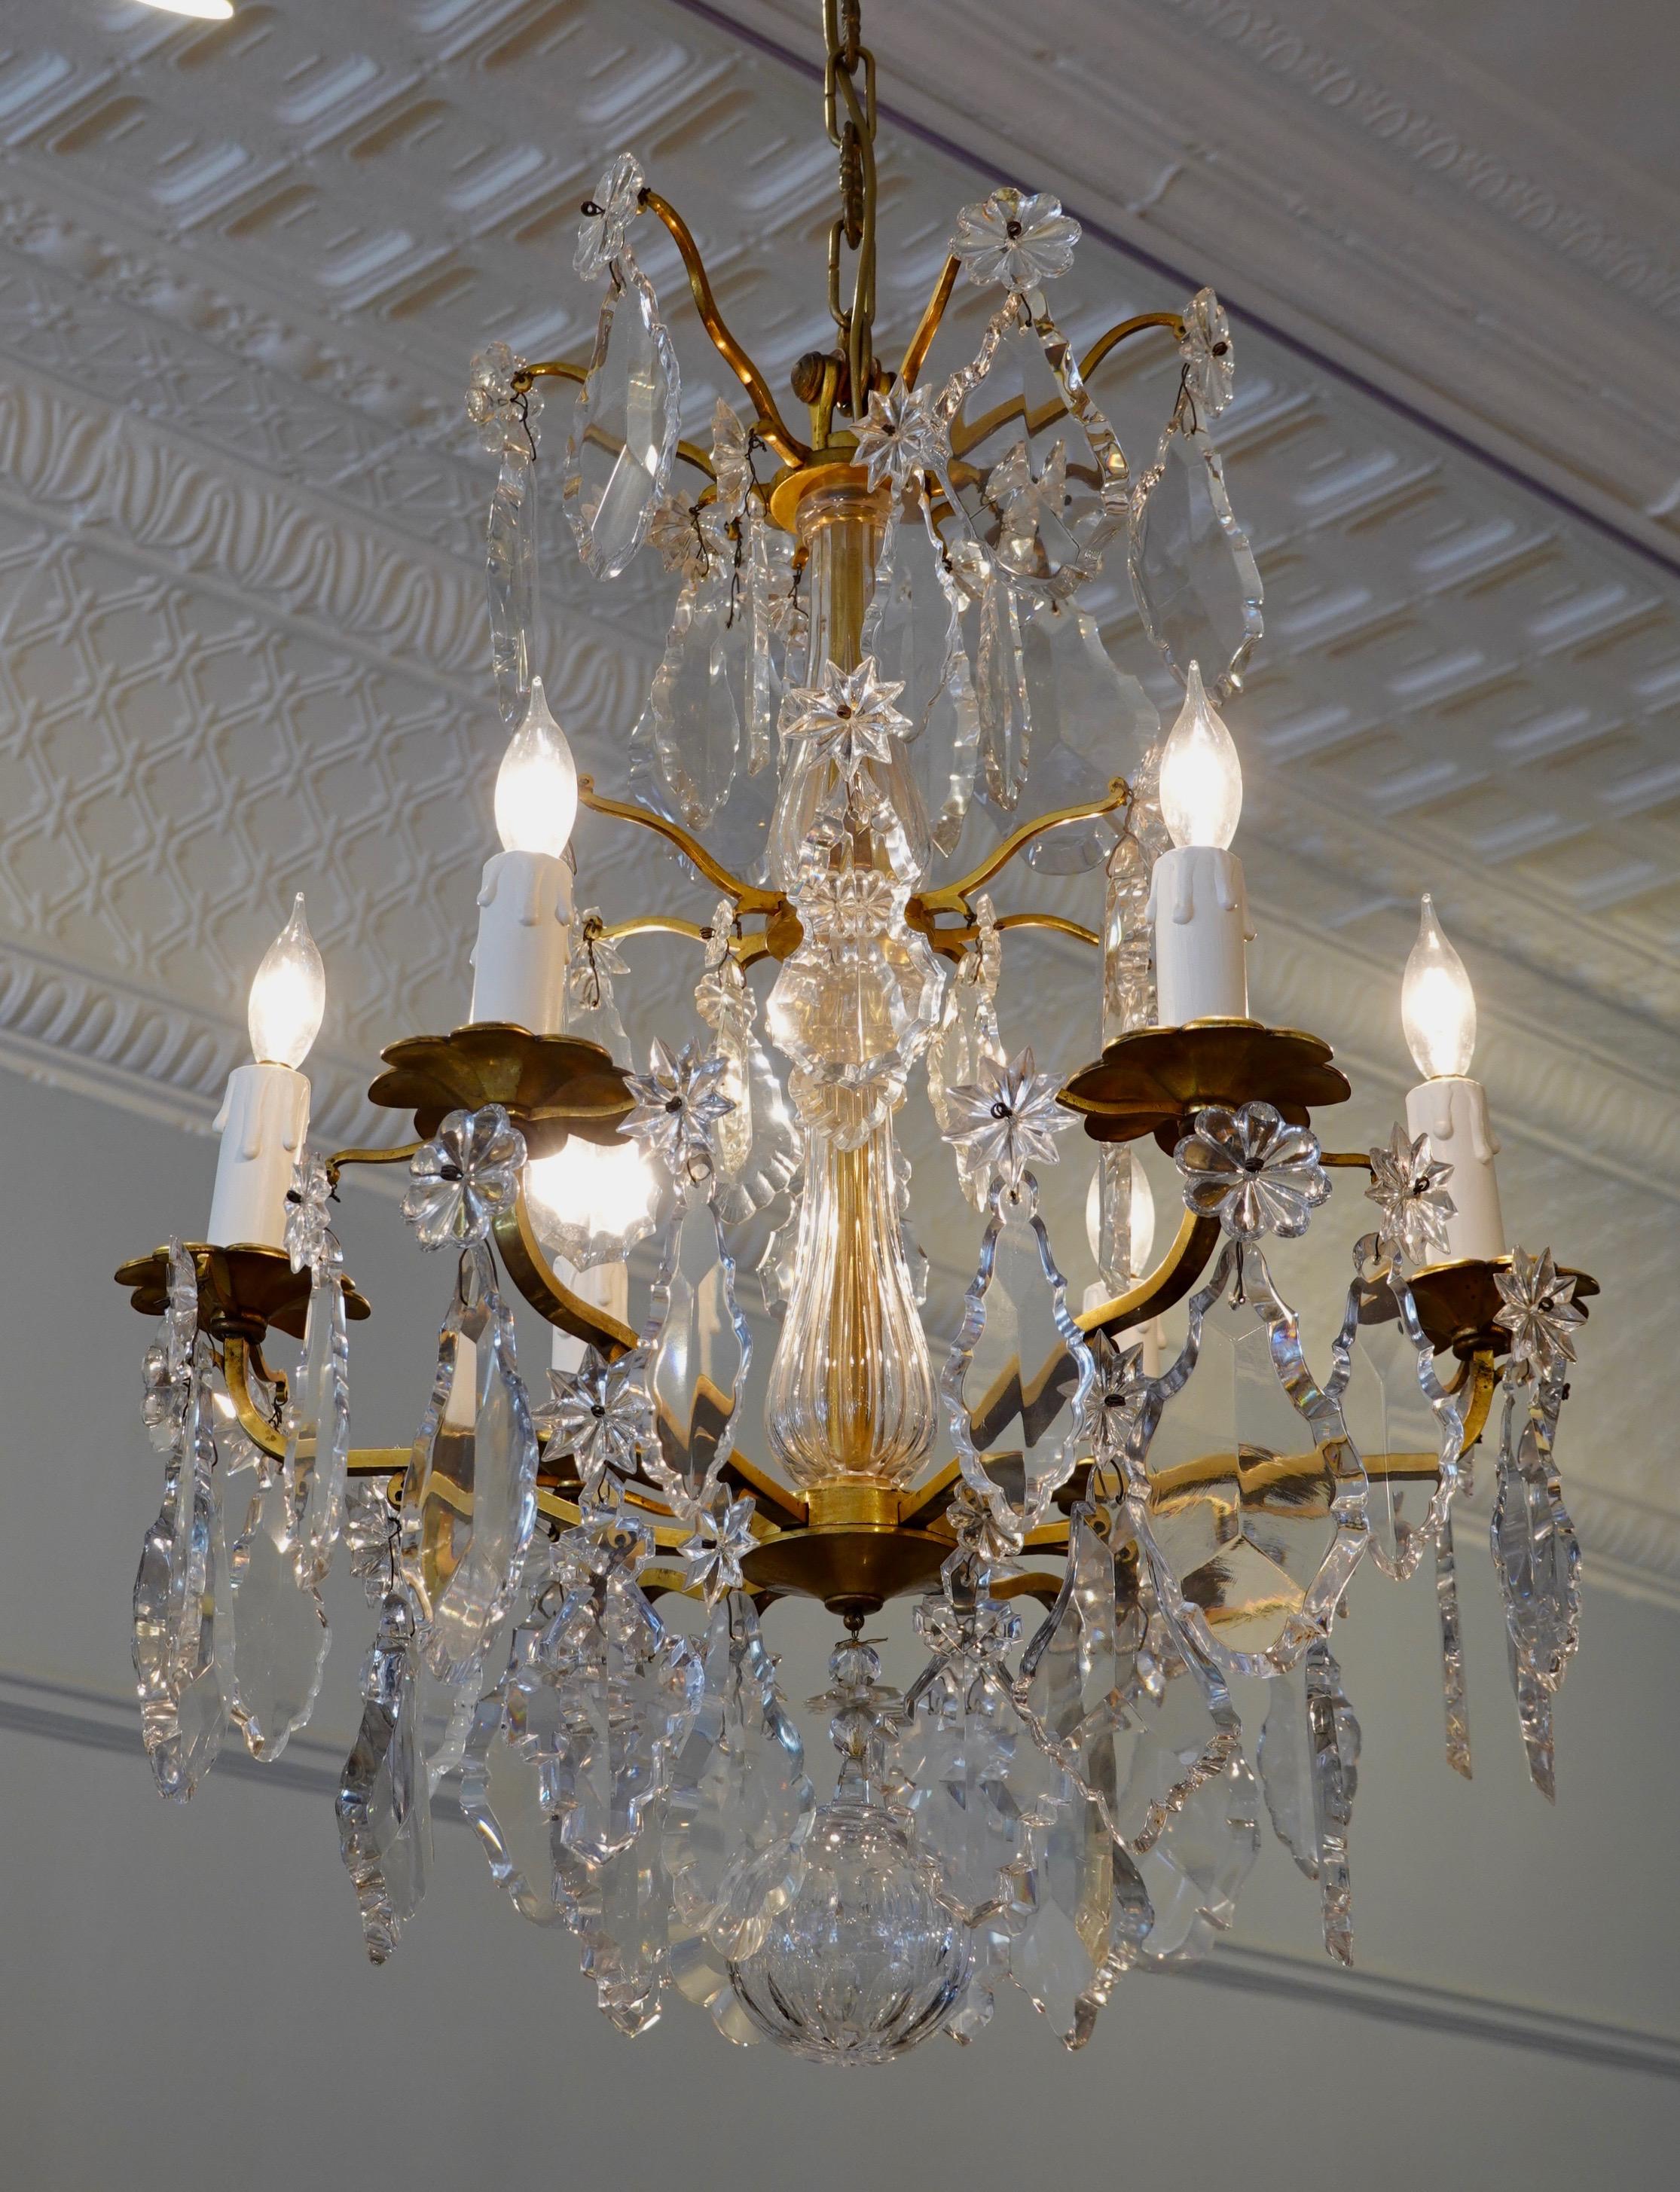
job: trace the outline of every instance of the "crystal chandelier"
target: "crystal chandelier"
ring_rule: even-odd
[[[1078,356],[1047,299],[1080,236],[1054,199],[1003,188],[960,212],[940,280],[895,372],[875,357],[875,73],[852,7],[826,0],[826,114],[841,174],[828,261],[835,343],[795,368],[808,444],[720,315],[689,227],[622,155],[582,208],[575,270],[603,292],[590,361],[529,362],[496,344],[474,361],[466,408],[500,466],[487,535],[494,681],[507,728],[465,1025],[391,1045],[371,1099],[414,1119],[413,1142],[325,1154],[310,1147],[305,1058],[322,1020],[325,973],[299,903],[251,988],[252,1060],[230,1078],[208,1243],[174,1242],[117,1275],[161,1327],[145,1359],[145,1418],[165,1480],[134,1588],[134,1651],[146,1750],[163,1794],[190,1797],[229,1729],[269,1761],[310,1718],[329,1644],[319,1589],[340,1546],[377,1614],[337,1817],[370,1955],[387,1958],[426,1889],[433,1795],[448,1778],[516,1909],[575,1942],[607,2015],[634,2035],[682,1995],[739,2044],[765,2037],[815,2060],[883,2061],[939,2030],[967,2041],[1013,1983],[1077,2046],[1119,1979],[1206,1955],[1271,1826],[1319,1891],[1328,1952],[1351,1960],[1349,1841],[1360,1732],[1330,1642],[1333,1621],[1362,1560],[1398,1584],[1433,1573],[1450,1766],[1471,1772],[1453,1510],[1497,1410],[1491,1541],[1529,1772],[1551,1794],[1551,1701],[1577,1643],[1578,1556],[1553,1452],[1587,1277],[1506,1244],[1467,973],[1426,899],[1399,1002],[1421,1079],[1386,1146],[1329,1150],[1311,1121],[1351,1093],[1323,1041],[1249,1017],[1238,751],[1220,716],[1261,633],[1260,575],[1230,505],[1214,430],[1232,393],[1232,339],[1213,293],[1114,326]],[[559,493],[584,562],[610,580],[650,545],[677,585],[669,639],[631,745],[632,802],[580,779],[534,670],[540,397],[555,380],[576,382]],[[411,1447],[351,1446],[346,1330],[369,1310],[344,1272],[332,1202],[346,1167],[405,1166],[404,1219],[451,1276],[433,1384]],[[1038,925],[1084,942],[1100,959],[1100,1055],[1062,1085],[1003,1039],[997,997],[1007,931]],[[949,1345],[930,1349],[899,1115],[924,1092],[974,1216],[973,1278]],[[671,848],[663,872],[707,893],[704,921],[653,909],[614,924],[575,905],[569,839],[579,804]],[[636,244],[661,225],[680,254],[701,323],[746,399],[717,404],[708,450],[680,441],[677,355]],[[1334,1179],[1354,1198],[1351,1281],[1329,1364],[1311,1368],[1269,1249],[1322,1224]],[[819,1600],[843,1624],[821,1698],[838,1766],[807,1759],[760,1622],[782,1596]],[[654,931],[695,956],[695,1025],[632,1062],[614,996],[626,937]],[[1177,345],[1175,398],[1146,466],[1134,469],[1089,389],[1100,362],[1133,339]],[[1075,1310],[1040,1209],[1039,1174],[1082,1122],[1094,1151],[1088,1221],[1101,1279]],[[1183,703],[1166,737],[1140,684],[1110,660],[1090,602],[1121,571]],[[987,888],[1013,865],[1103,880],[1100,925],[993,907]],[[780,1323],[762,1419],[772,1467],[745,1453],[750,1290]],[[995,307],[973,356],[926,373],[954,286],[966,279]],[[1134,1145],[1151,1137],[1174,1160],[1184,1209],[1157,1260]],[[862,1626],[893,1598],[913,1598],[920,1662],[894,1687]],[[554,1327],[554,1367],[534,1404],[517,1362],[509,1284]],[[1252,1763],[1230,1690],[1238,1675],[1269,1685]],[[626,1259],[644,1244],[654,1270],[645,1318],[631,1326]],[[687,1634],[656,1608],[671,1593],[704,1605]]]

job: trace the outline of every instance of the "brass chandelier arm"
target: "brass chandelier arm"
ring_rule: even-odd
[[[631,916],[622,922],[604,925],[599,933],[608,940],[617,940],[651,933],[680,935],[704,945],[711,941],[711,931],[696,922],[671,916],[648,914]],[[738,965],[745,968],[771,954],[771,943],[763,932],[732,938],[729,949]]]
[[[969,916],[969,899],[1039,836],[1055,828],[1114,813],[1128,807],[1132,796],[1126,780],[1116,777],[1105,797],[1063,809],[1049,812],[1020,825],[968,875],[933,891],[916,893],[909,902],[906,916],[911,925],[933,938],[932,921],[940,914]]]
[[[1095,930],[1061,916],[1029,910],[1002,916],[994,924],[998,933],[1013,928],[1039,928],[1069,936],[1089,947],[1099,948],[1102,940]],[[941,928],[929,936],[935,950],[954,961],[960,961],[979,934],[978,923],[970,923],[959,928]]]
[[[230,1333],[224,1340],[222,1367],[227,1393],[242,1432],[260,1452],[271,1459],[283,1459],[287,1441],[276,1421],[258,1407],[251,1390],[250,1379],[253,1370],[273,1388],[283,1410],[288,1386],[283,1376],[268,1373],[256,1344]]]
[[[362,1165],[378,1166],[408,1162],[422,1145],[418,1140],[387,1148],[353,1147],[334,1152],[325,1161],[329,1179],[335,1183],[342,1169],[347,1167]]]
[[[764,376],[723,320],[693,234],[677,211],[656,191],[643,189],[640,203],[660,220],[674,240],[682,257],[697,311],[709,340],[751,397],[757,414],[753,423],[763,441],[787,464],[797,465],[810,455],[810,450],[788,430]]]
[[[1219,1219],[1186,1211],[1175,1238],[1159,1264],[1126,1293],[1076,1316],[1073,1321],[1088,1335],[1099,1332],[1113,1336],[1177,1304],[1190,1293],[1217,1250],[1222,1236]]]
[[[1479,1350],[1465,1363],[1459,1377],[1448,1390],[1455,1400],[1466,1384],[1470,1387],[1467,1398],[1462,1405],[1463,1436],[1461,1451],[1467,1455],[1483,1436],[1491,1412],[1494,1396],[1500,1380],[1492,1350]]]
[[[1109,329],[1094,341],[1080,364],[1081,378],[1086,380],[1112,350],[1138,333],[1154,328],[1171,331],[1176,340],[1183,338],[1185,321],[1178,313],[1167,311],[1137,315]]]
[[[512,1206],[498,1213],[493,1222],[495,1240],[505,1269],[527,1302],[552,1325],[597,1350],[610,1361],[636,1346],[637,1335],[628,1326],[573,1293],[555,1272],[530,1223],[525,1193],[523,1185]]]
[[[946,260],[932,295],[906,350],[899,373],[899,384],[906,392],[914,388],[942,320],[961,269],[959,261],[952,255]]]
[[[781,893],[747,883],[729,872],[685,829],[653,810],[635,803],[611,799],[596,791],[591,777],[583,775],[577,781],[580,803],[594,813],[647,829],[677,848],[706,880],[734,901],[738,915],[762,914],[770,918],[783,910],[787,902]]]
[[[511,379],[516,393],[529,386],[531,381],[539,377],[559,377],[580,385],[588,379],[588,367],[572,361],[546,361],[529,363]],[[686,441],[678,441],[676,452],[678,457],[703,473],[708,480],[715,479],[714,469],[709,456],[697,444]],[[623,443],[610,437],[601,437],[604,444],[621,453]],[[591,429],[591,437],[599,430]]]

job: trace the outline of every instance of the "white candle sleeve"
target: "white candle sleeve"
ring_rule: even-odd
[[[471,958],[475,973],[470,1019],[475,1022],[507,1022],[542,1036],[563,1032],[572,891],[571,872],[563,859],[540,852],[504,851],[486,863],[477,903],[480,910],[477,936]]]
[[[1152,924],[1155,942],[1158,1025],[1174,1027],[1199,1019],[1248,1017],[1245,942],[1251,939],[1242,864],[1230,851],[1210,846],[1183,846],[1165,852],[1155,862],[1146,913]]]
[[[215,1125],[221,1136],[209,1230],[209,1243],[216,1246],[256,1245],[278,1248],[283,1245],[288,1192],[307,1136],[311,1095],[310,1080],[301,1072],[282,1065],[254,1063],[237,1068],[231,1075]]]
[[[628,1319],[628,1264],[613,1260],[580,1271],[563,1258],[556,1258],[556,1270],[563,1284],[583,1301],[625,1323]],[[551,1362],[556,1372],[574,1373],[581,1364],[585,1343],[556,1327],[552,1334]]]
[[[1454,1205],[1454,1213],[1448,1221],[1449,1259],[1491,1260],[1504,1255],[1506,1245],[1494,1161],[1500,1146],[1491,1128],[1483,1084],[1466,1076],[1431,1078],[1409,1091],[1406,1105],[1408,1131],[1414,1136],[1427,1134],[1434,1157],[1452,1167],[1451,1177],[1443,1184]]]

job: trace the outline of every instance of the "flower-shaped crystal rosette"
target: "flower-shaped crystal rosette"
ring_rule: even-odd
[[[1536,1257],[1519,1247],[1513,1249],[1510,1272],[1495,1270],[1494,1279],[1502,1305],[1494,1316],[1494,1324],[1511,1334],[1509,1353],[1511,1367],[1540,1380],[1561,1379],[1575,1356],[1570,1333],[1585,1321],[1585,1313],[1574,1302],[1575,1279],[1558,1276],[1549,1247]]]
[[[910,729],[909,719],[892,704],[903,690],[902,681],[878,680],[875,659],[866,655],[852,671],[843,671],[831,660],[825,663],[818,686],[796,688],[788,694],[783,730],[785,737],[805,741],[815,762],[833,760],[847,779],[854,779],[866,759],[885,764],[891,759],[893,743]]]
[[[1418,1264],[1428,1260],[1431,1253],[1444,1257],[1450,1253],[1448,1224],[1456,1207],[1445,1186],[1454,1167],[1434,1158],[1427,1134],[1412,1138],[1403,1125],[1395,1124],[1387,1146],[1374,1146],[1369,1152],[1372,1179],[1365,1195],[1383,1213],[1378,1236],[1380,1252],[1388,1259]]]
[[[620,1127],[621,1134],[636,1139],[677,1184],[710,1177],[715,1167],[713,1124],[735,1107],[720,1091],[729,1061],[717,1049],[702,1052],[690,1042],[674,1055],[661,1039],[651,1045],[648,1072],[627,1077],[635,1107]]]
[[[496,341],[472,358],[465,407],[485,449],[498,455],[508,445],[530,454],[530,429],[542,406],[541,391],[531,385],[516,389],[515,380],[527,372],[527,361],[504,342]]]
[[[729,1592],[742,1587],[742,1562],[753,1544],[751,1521],[756,1504],[751,1494],[735,1499],[723,1484],[716,1484],[687,1511],[694,1533],[680,1547],[688,1588],[702,1590],[709,1608]]]
[[[988,1167],[994,1180],[1014,1187],[1029,1163],[1058,1162],[1055,1137],[1076,1123],[1076,1116],[1058,1103],[1060,1083],[1054,1076],[1037,1072],[1033,1052],[1027,1047],[1005,1065],[981,1059],[976,1082],[946,1090],[946,1121],[942,1138],[970,1153],[976,1165]]]
[[[534,1424],[544,1441],[544,1456],[572,1458],[586,1498],[594,1498],[609,1473],[626,1480],[636,1476],[641,1457],[654,1438],[653,1407],[647,1384],[648,1360],[643,1349],[631,1349],[609,1362],[591,1344],[575,1371],[550,1371],[551,1404],[536,1415]]]
[[[1184,368],[1183,385],[1203,424],[1219,416],[1229,403],[1234,387],[1234,354],[1226,313],[1213,289],[1203,288],[1190,300],[1183,314],[1183,331],[1177,344]]]
[[[685,580],[699,577],[707,567],[709,555],[693,508],[674,492],[661,499],[652,511],[645,539],[659,555],[665,571]]]
[[[1426,1547],[1435,1542],[1449,1517],[1452,1502],[1460,1486],[1465,1424],[1458,1404],[1442,1386],[1436,1372],[1434,1347],[1421,1326],[1409,1284],[1392,1260],[1372,1271],[1363,1259],[1375,1239],[1379,1256],[1391,1255],[1379,1236],[1367,1236],[1355,1250],[1356,1275],[1347,1295],[1344,1320],[1332,1345],[1333,1367],[1324,1391],[1346,1423],[1345,1398],[1352,1376],[1363,1308],[1369,1308],[1373,1293],[1391,1298],[1400,1330],[1415,1356],[1418,1387],[1437,1424],[1438,1477],[1425,1516],[1404,1538],[1396,1559],[1388,1558],[1374,1530],[1370,1536],[1371,1556],[1382,1573],[1403,1582],[1414,1573]],[[1395,1129],[1397,1140],[1404,1140],[1403,1129]],[[1362,1454],[1362,1463],[1375,1458]]]
[[[1312,1210],[1326,1201],[1330,1190],[1317,1138],[1306,1127],[1290,1125],[1271,1105],[1256,1101],[1233,1111],[1211,1105],[1197,1112],[1191,1130],[1176,1146],[1174,1157],[1182,1177],[1184,1204],[1193,1214],[1216,1217],[1226,1235],[1241,1242],[1270,1235],[1293,1239],[1306,1232]]]
[[[1047,194],[1027,195],[1007,186],[961,210],[950,248],[975,285],[1003,286],[1016,293],[1030,290],[1067,271],[1081,232],[1079,224],[1064,213],[1058,199]]]
[[[334,1190],[326,1162],[312,1150],[306,1150],[296,1162],[288,1199],[283,1238],[291,1269],[294,1273],[338,1259],[338,1245],[330,1230],[329,1206]]]
[[[715,489],[714,511],[727,521],[740,517],[753,486],[751,436],[741,419],[724,398],[719,397],[715,405],[712,425],[711,463]]]
[[[410,1184],[403,1198],[403,1212],[423,1247],[434,1250],[448,1242],[466,1245],[486,1240],[496,1215],[514,1203],[526,1159],[525,1140],[500,1105],[490,1105],[474,1111],[455,1110],[443,1119],[435,1138],[416,1150],[409,1163]]]
[[[645,178],[634,156],[624,152],[617,156],[602,175],[580,221],[574,264],[575,273],[585,281],[593,281],[624,255],[627,230],[640,210]]]
[[[1276,1288],[1261,1251],[1237,1239],[1226,1242],[1207,1283],[1191,1298],[1187,1337],[1178,1359],[1158,1378],[1140,1377],[1123,1458],[1127,1485],[1127,1516],[1149,1565],[1157,1595],[1170,1622],[1187,1634],[1220,1674],[1266,1676],[1293,1668],[1314,1635],[1326,1634],[1341,1598],[1369,1543],[1366,1510],[1369,1481],[1335,1399],[1314,1379],[1301,1346],[1297,1317]],[[1220,1521],[1220,1544],[1182,1577],[1163,1552],[1152,1515],[1148,1455],[1168,1404],[1185,1389],[1198,1364],[1206,1314],[1232,1283],[1240,1259],[1243,1301],[1266,1331],[1271,1369],[1311,1439],[1330,1495],[1323,1521],[1329,1542],[1315,1573],[1299,1591],[1300,1603],[1279,1613],[1277,1636],[1253,1652],[1231,1647],[1209,1618],[1196,1576],[1216,1583],[1231,1547],[1243,1533],[1240,1509]]]
[[[887,480],[899,496],[918,478],[941,474],[950,463],[949,433],[933,391],[924,389],[905,390],[900,384],[889,391],[871,391],[866,415],[858,430],[855,461],[864,467],[871,491]]]

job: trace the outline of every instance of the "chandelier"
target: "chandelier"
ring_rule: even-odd
[[[117,1275],[160,1328],[145,1358],[144,1417],[165,1477],[134,1585],[134,1652],[146,1751],[161,1791],[188,1798],[231,1735],[269,1761],[310,1719],[329,1641],[320,1585],[340,1550],[377,1613],[336,1814],[370,1956],[385,1961],[426,1890],[433,1794],[449,1778],[514,1908],[574,1945],[609,2018],[635,2035],[674,1993],[707,2010],[723,2035],[840,2063],[887,2060],[935,2031],[972,2039],[1011,1984],[1076,2047],[1121,1979],[1203,1956],[1230,1922],[1266,1819],[1319,1892],[1326,1949],[1351,1961],[1349,1841],[1360,1736],[1331,1640],[1354,1571],[1433,1574],[1449,1766],[1471,1772],[1453,1512],[1485,1438],[1511,1678],[1532,1779],[1552,1793],[1551,1701],[1578,1641],[1578,1554],[1553,1453],[1588,1277],[1506,1243],[1468,976],[1426,899],[1398,1002],[1421,1079],[1385,1145],[1332,1150],[1314,1122],[1351,1093],[1324,1042],[1249,1016],[1238,749],[1220,716],[1261,633],[1261,580],[1228,498],[1214,429],[1233,392],[1232,337],[1213,293],[1116,325],[1078,353],[1049,300],[1080,237],[1055,199],[1002,187],[961,211],[935,289],[894,370],[876,356],[875,71],[853,6],[825,0],[825,111],[841,180],[828,255],[834,342],[794,368],[805,440],[721,316],[689,226],[624,154],[584,204],[574,266],[603,295],[588,362],[528,362],[496,343],[473,362],[466,408],[500,467],[487,528],[494,680],[506,727],[465,1024],[391,1043],[370,1099],[413,1120],[413,1140],[328,1154],[311,1147],[305,1059],[323,1018],[325,971],[299,903],[251,986],[252,1059],[229,1079],[208,1242],[174,1241]],[[558,491],[584,563],[608,581],[650,545],[677,588],[668,642],[630,743],[631,802],[580,778],[535,673],[539,409],[553,382],[575,383]],[[336,1183],[354,1165],[404,1167],[403,1218],[450,1277],[433,1383],[411,1445],[351,1444],[347,1327],[367,1316],[334,1235]],[[1003,1039],[997,994],[1009,931],[1041,926],[1094,949],[1100,1056],[1062,1084]],[[929,1347],[901,1108],[927,1102],[973,1215],[972,1277],[949,1345]],[[625,869],[705,890],[706,919],[654,908],[612,924],[576,902],[570,836],[579,805],[666,848]],[[678,359],[637,242],[662,226],[745,406],[717,402],[708,448],[680,441]],[[614,995],[626,937],[653,932],[694,957],[696,1025],[632,1061]],[[1326,1363],[1309,1366],[1276,1247],[1325,1224],[1333,1182],[1351,1205],[1346,1304]],[[838,1762],[807,1756],[764,1632],[785,1596],[820,1601],[842,1624],[820,1698]],[[1139,470],[1090,391],[1102,360],[1129,341],[1177,346],[1172,408]],[[1093,1155],[1087,1224],[1101,1279],[1074,1305],[1041,1211],[1039,1175],[1082,1123]],[[1141,684],[1110,659],[1092,607],[1100,579],[1130,585],[1143,633],[1183,694],[1166,735]],[[1093,923],[991,901],[1014,864],[1091,882]],[[894,1686],[863,1628],[891,1599],[913,1599],[917,1660]],[[1173,1162],[1184,1207],[1159,1259],[1137,1145],[1151,1137]],[[745,1409],[753,1293],[778,1325],[756,1462]],[[927,369],[959,281],[993,307],[974,354]],[[554,1366],[534,1396],[517,1365],[511,1288],[552,1326]],[[1249,1744],[1231,1698],[1233,1677],[1266,1678],[1264,1725]],[[652,1264],[646,1318],[629,1323],[628,1257]]]

